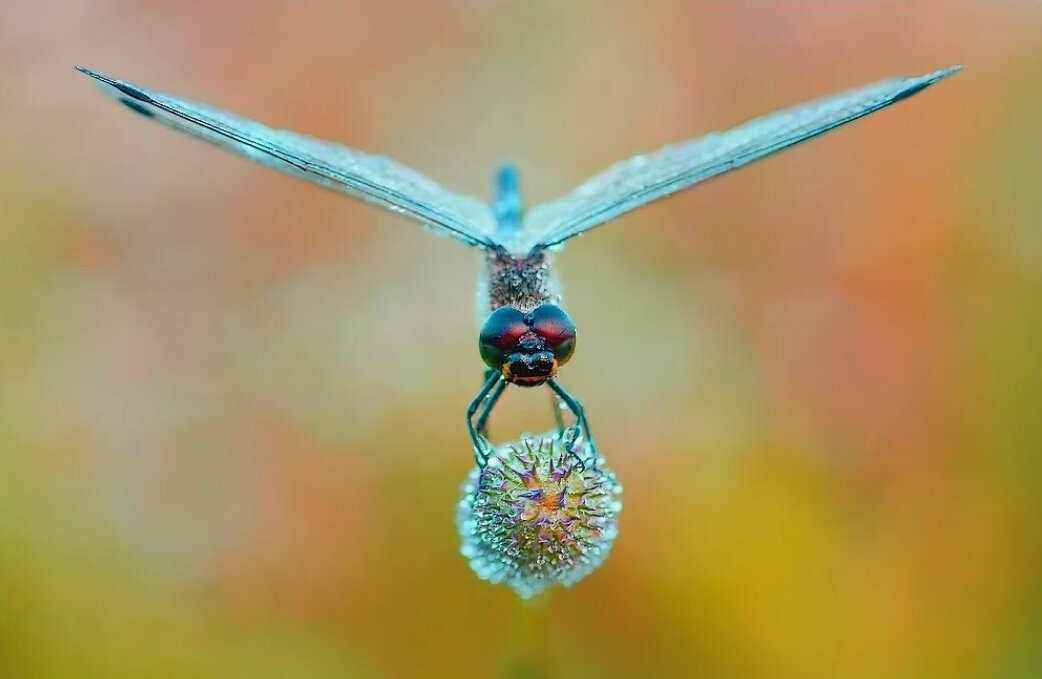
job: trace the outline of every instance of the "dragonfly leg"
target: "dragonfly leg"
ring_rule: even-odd
[[[484,412],[481,414],[485,417],[479,417],[475,428],[479,435],[488,438],[487,421],[488,415]],[[498,371],[491,368],[486,368],[483,372],[481,383],[483,387]]]
[[[487,438],[480,434],[475,424],[474,417],[491,392],[499,386],[498,393],[502,391],[502,385],[505,380],[501,373],[496,372],[488,377],[481,389],[469,405],[467,411],[467,425],[474,449],[475,458],[479,467],[483,467],[492,449],[491,445]]]
[[[574,397],[555,380],[550,378],[546,383],[573,414],[577,421],[570,427],[564,439],[570,452],[578,458],[583,466],[588,460],[596,464],[597,454],[596,448],[583,407],[580,401]],[[581,434],[584,439],[587,455],[583,456],[575,449],[575,445]]]
[[[562,399],[555,393],[551,389],[551,406],[557,429],[558,435],[563,438],[565,427],[561,411],[563,403]]]
[[[500,380],[489,394],[478,418],[475,426],[476,430],[481,437],[488,439],[488,419],[493,409],[503,392],[507,384],[505,380]]]

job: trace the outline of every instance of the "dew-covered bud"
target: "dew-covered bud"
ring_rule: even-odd
[[[473,469],[464,487],[456,518],[462,541],[461,551],[479,577],[495,583],[508,583],[522,598],[528,598],[556,583],[570,586],[592,572],[606,559],[617,534],[617,514],[621,509],[620,494],[622,489],[613,474],[592,450],[584,461],[566,449],[559,435],[555,432],[535,437],[526,434],[520,441],[500,445],[491,453],[485,466]]]

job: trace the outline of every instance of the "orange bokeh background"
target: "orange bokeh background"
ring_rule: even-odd
[[[1042,674],[1042,474],[1042,48],[1042,6],[1035,3],[211,3],[6,1],[0,9],[0,678],[163,677],[652,677],[1029,678]],[[453,510],[471,459],[462,412],[480,383],[473,304],[477,254],[396,217],[233,157],[127,114],[72,69],[77,64],[299,131],[391,156],[460,191],[487,197],[494,165],[507,157],[520,165],[527,204],[553,199],[612,161],[884,76],[924,72],[961,62],[965,72],[899,105],[798,148],[638,212],[572,243],[559,258],[569,310],[581,329],[578,352],[561,379],[586,402],[600,445],[625,487],[619,539],[606,565],[586,581],[529,603],[475,578],[458,552]],[[495,437],[550,428],[545,395],[510,391],[492,423]]]

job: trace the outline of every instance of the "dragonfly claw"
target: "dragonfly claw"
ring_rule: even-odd
[[[479,468],[483,468],[494,451],[494,446],[486,437],[479,435],[474,442],[474,453],[476,462]]]
[[[589,441],[583,436],[581,427],[577,424],[567,427],[562,437],[562,442],[566,451],[575,459],[579,470],[585,469],[587,462],[591,460],[596,460],[596,453]]]

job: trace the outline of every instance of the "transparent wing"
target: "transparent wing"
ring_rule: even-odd
[[[104,91],[137,113],[289,174],[304,178],[319,185],[360,198],[423,223],[437,233],[453,237],[472,246],[493,247],[494,219],[488,207],[477,199],[452,193],[420,174],[385,157],[367,154],[347,147],[288,131],[272,129],[260,123],[206,106],[145,89],[84,68],[77,69],[96,80]]]
[[[557,200],[533,208],[525,217],[520,241],[511,245],[512,250],[524,252],[553,246],[634,209],[715,176],[739,167],[885,107],[959,71],[962,66],[954,66],[918,77],[896,77],[769,114],[723,132],[717,132],[623,161],[594,176],[571,193]]]

